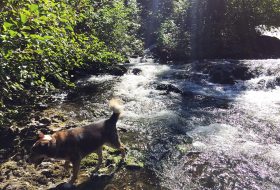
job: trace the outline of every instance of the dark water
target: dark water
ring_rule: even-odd
[[[239,62],[249,68],[250,72],[254,73],[254,77],[248,81],[237,80],[233,85],[211,83],[207,74],[197,67],[195,67],[198,63],[175,65],[164,65],[155,63],[152,59],[140,60],[140,58],[131,60],[128,73],[121,77],[107,75],[103,76],[95,76],[79,81],[79,90],[68,95],[64,102],[56,107],[67,110],[75,119],[91,121],[110,113],[107,107],[107,100],[114,96],[118,96],[124,101],[125,111],[124,116],[118,124],[119,128],[127,132],[121,132],[121,139],[129,148],[129,154],[133,154],[139,159],[145,161],[145,168],[139,171],[130,171],[122,170],[109,182],[114,184],[120,189],[257,189],[280,189],[280,100],[279,74],[280,68],[280,60],[245,60]],[[221,60],[209,62],[208,65],[226,64],[229,62]],[[138,68],[143,71],[137,76],[132,73],[133,68]],[[170,90],[158,86],[169,87]]]

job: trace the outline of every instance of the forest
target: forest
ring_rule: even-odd
[[[273,49],[270,55],[263,51],[266,47],[257,47],[265,45],[261,41],[259,33],[256,31],[256,27],[263,25],[270,27],[279,27],[279,12],[280,2],[277,0],[240,0],[214,0],[210,1],[206,0],[201,0],[187,1],[183,0],[169,1],[165,0],[155,4],[154,1],[141,1],[144,7],[142,14],[145,44],[148,47],[156,43],[157,47],[156,50],[160,56],[163,56],[172,60],[190,58],[194,59],[213,58],[260,58],[279,56],[279,52],[275,48],[267,47]],[[272,39],[266,39],[268,44]]]
[[[280,86],[280,37],[280,0],[76,0],[1,0],[0,6],[0,164],[6,162],[11,155],[21,151],[21,156],[27,152],[31,142],[28,138],[30,134],[34,136],[36,130],[41,129],[45,132],[52,132],[67,128],[76,127],[100,117],[107,116],[109,112],[104,103],[113,96],[119,96],[127,104],[128,116],[121,123],[120,131],[128,148],[129,159],[124,166],[130,169],[125,175],[118,175],[113,179],[122,184],[127,180],[138,185],[136,189],[182,189],[186,188],[203,189],[223,189],[236,187],[240,189],[272,189],[280,184],[274,169],[280,166],[275,152],[280,151],[278,130],[280,105],[277,94]],[[120,163],[117,151],[105,147],[106,167]],[[1,171],[18,171],[12,166],[4,164],[0,171],[0,184],[4,181],[7,185],[0,188],[9,189],[9,180]],[[93,165],[89,160],[96,160],[96,156],[91,156],[82,163],[82,169],[87,169]],[[48,184],[32,178],[31,186],[46,188]],[[210,135],[218,138],[206,139],[204,135],[209,132],[204,126],[210,126],[213,131]],[[243,149],[233,150],[232,139],[237,139],[237,146],[244,145]],[[243,181],[245,173],[249,173],[253,184]],[[221,144],[230,144],[224,149],[215,145],[222,140]],[[53,172],[50,178],[57,184],[58,177]],[[214,150],[204,154],[203,146]],[[182,175],[175,175],[172,168],[178,169]],[[34,177],[38,171],[28,168]],[[203,151],[192,148],[196,145],[202,147]],[[266,173],[259,166],[272,170]],[[194,141],[199,137],[199,142],[190,147]],[[58,170],[56,165],[51,165],[54,171]],[[141,165],[139,173],[133,171]],[[185,165],[195,165],[188,169]],[[276,35],[270,31],[279,31]],[[140,177],[141,181],[132,181]],[[204,145],[199,144],[205,139]],[[62,174],[64,179],[69,176]],[[135,128],[125,128],[131,125]],[[77,189],[84,189],[83,185]],[[182,166],[178,163],[187,163]],[[46,169],[41,167],[39,171]]]

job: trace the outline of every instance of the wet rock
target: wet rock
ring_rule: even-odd
[[[119,65],[113,65],[115,66],[111,66],[106,69],[107,73],[112,74],[110,75],[120,76],[124,75],[127,71],[127,68],[125,66]]]
[[[211,74],[211,81],[215,83],[226,84],[234,84],[235,82],[234,78],[229,71],[221,70],[212,70],[210,74]]]
[[[51,124],[51,119],[46,117],[42,118],[38,121],[44,125],[46,125],[46,126]]]
[[[209,74],[211,83],[212,82],[222,84],[228,84],[232,85],[233,84],[238,80],[248,80],[254,77],[254,75],[249,69],[249,67],[245,65],[240,62],[233,62],[235,61],[228,62],[222,61],[224,62],[208,62],[198,63],[196,67],[197,71],[201,71],[205,74]]]
[[[64,122],[66,121],[66,120],[65,116],[64,116],[60,114],[61,115],[53,115],[51,119],[53,122],[62,122],[60,121]]]
[[[265,87],[268,89],[274,89],[278,86],[280,86],[280,77],[276,77],[275,79],[269,80],[266,82]]]
[[[201,185],[207,188],[213,189],[214,188],[216,184],[212,177],[210,176],[202,178],[200,180]]]
[[[268,89],[275,89],[275,85],[274,81],[269,80],[268,82],[267,80],[265,87]]]
[[[156,144],[154,145],[153,146],[153,147],[151,151],[153,151],[150,154],[150,158],[153,160],[158,161],[162,160],[167,154],[168,153],[171,151],[167,149],[166,148],[163,144]]]
[[[133,74],[135,75],[139,75],[142,71],[142,70],[138,68],[134,68],[132,71]]]
[[[257,49],[254,50],[255,56],[255,57],[268,58],[268,57],[271,58],[271,57],[278,58],[280,55],[279,48],[280,50],[280,40],[276,37],[274,37],[262,35],[263,36],[257,36],[255,43],[257,44],[253,46]]]
[[[169,93],[172,92],[181,94],[183,93],[182,90],[181,90],[175,86],[171,84],[157,84],[156,89],[159,90],[163,91],[163,90],[167,92],[165,93]]]
[[[263,79],[262,79],[257,83],[257,87],[255,87],[256,90],[260,89],[264,89],[266,85],[266,81]]]
[[[49,169],[43,169],[41,172],[42,174],[48,178],[52,177],[53,175],[53,171]]]
[[[138,58],[140,56],[138,55],[132,55],[129,57],[134,58]]]
[[[39,110],[43,110],[47,108],[48,108],[48,104],[40,102],[41,103],[37,103],[36,106],[36,108]]]
[[[69,72],[69,74],[71,77],[71,81],[74,82],[79,79],[91,75],[101,75],[108,74],[117,76],[121,76],[125,74],[127,72],[127,68],[123,65],[113,64],[109,65],[104,63],[95,63],[93,64],[87,64],[91,66],[89,66],[81,68],[76,69]]]

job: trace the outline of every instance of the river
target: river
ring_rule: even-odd
[[[145,168],[139,171],[120,171],[110,182],[120,189],[128,188],[133,189],[260,189],[280,189],[280,86],[280,60],[241,60],[237,61],[219,60],[196,62],[181,64],[159,64],[150,58],[134,58],[126,65],[129,69],[127,74],[120,77],[108,75],[92,76],[78,81],[79,88],[78,92],[67,95],[62,103],[55,106],[67,111],[78,120],[84,120],[91,121],[110,113],[107,109],[106,104],[111,97],[116,96],[123,100],[125,108],[125,113],[117,126],[122,129],[121,138],[129,149],[127,153],[135,155],[145,162]],[[246,80],[234,79],[234,83],[225,84],[211,82],[209,73],[205,67],[233,64],[236,62],[248,68],[248,72],[255,73]]]

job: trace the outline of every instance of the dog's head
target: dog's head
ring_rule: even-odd
[[[31,163],[35,165],[35,167],[42,163],[43,160],[48,157],[47,155],[50,149],[51,144],[52,146],[53,138],[52,139],[51,135],[46,135],[41,132],[39,132],[38,135],[39,135],[39,139],[35,142],[30,151],[30,155],[28,159],[27,158],[27,162]]]

